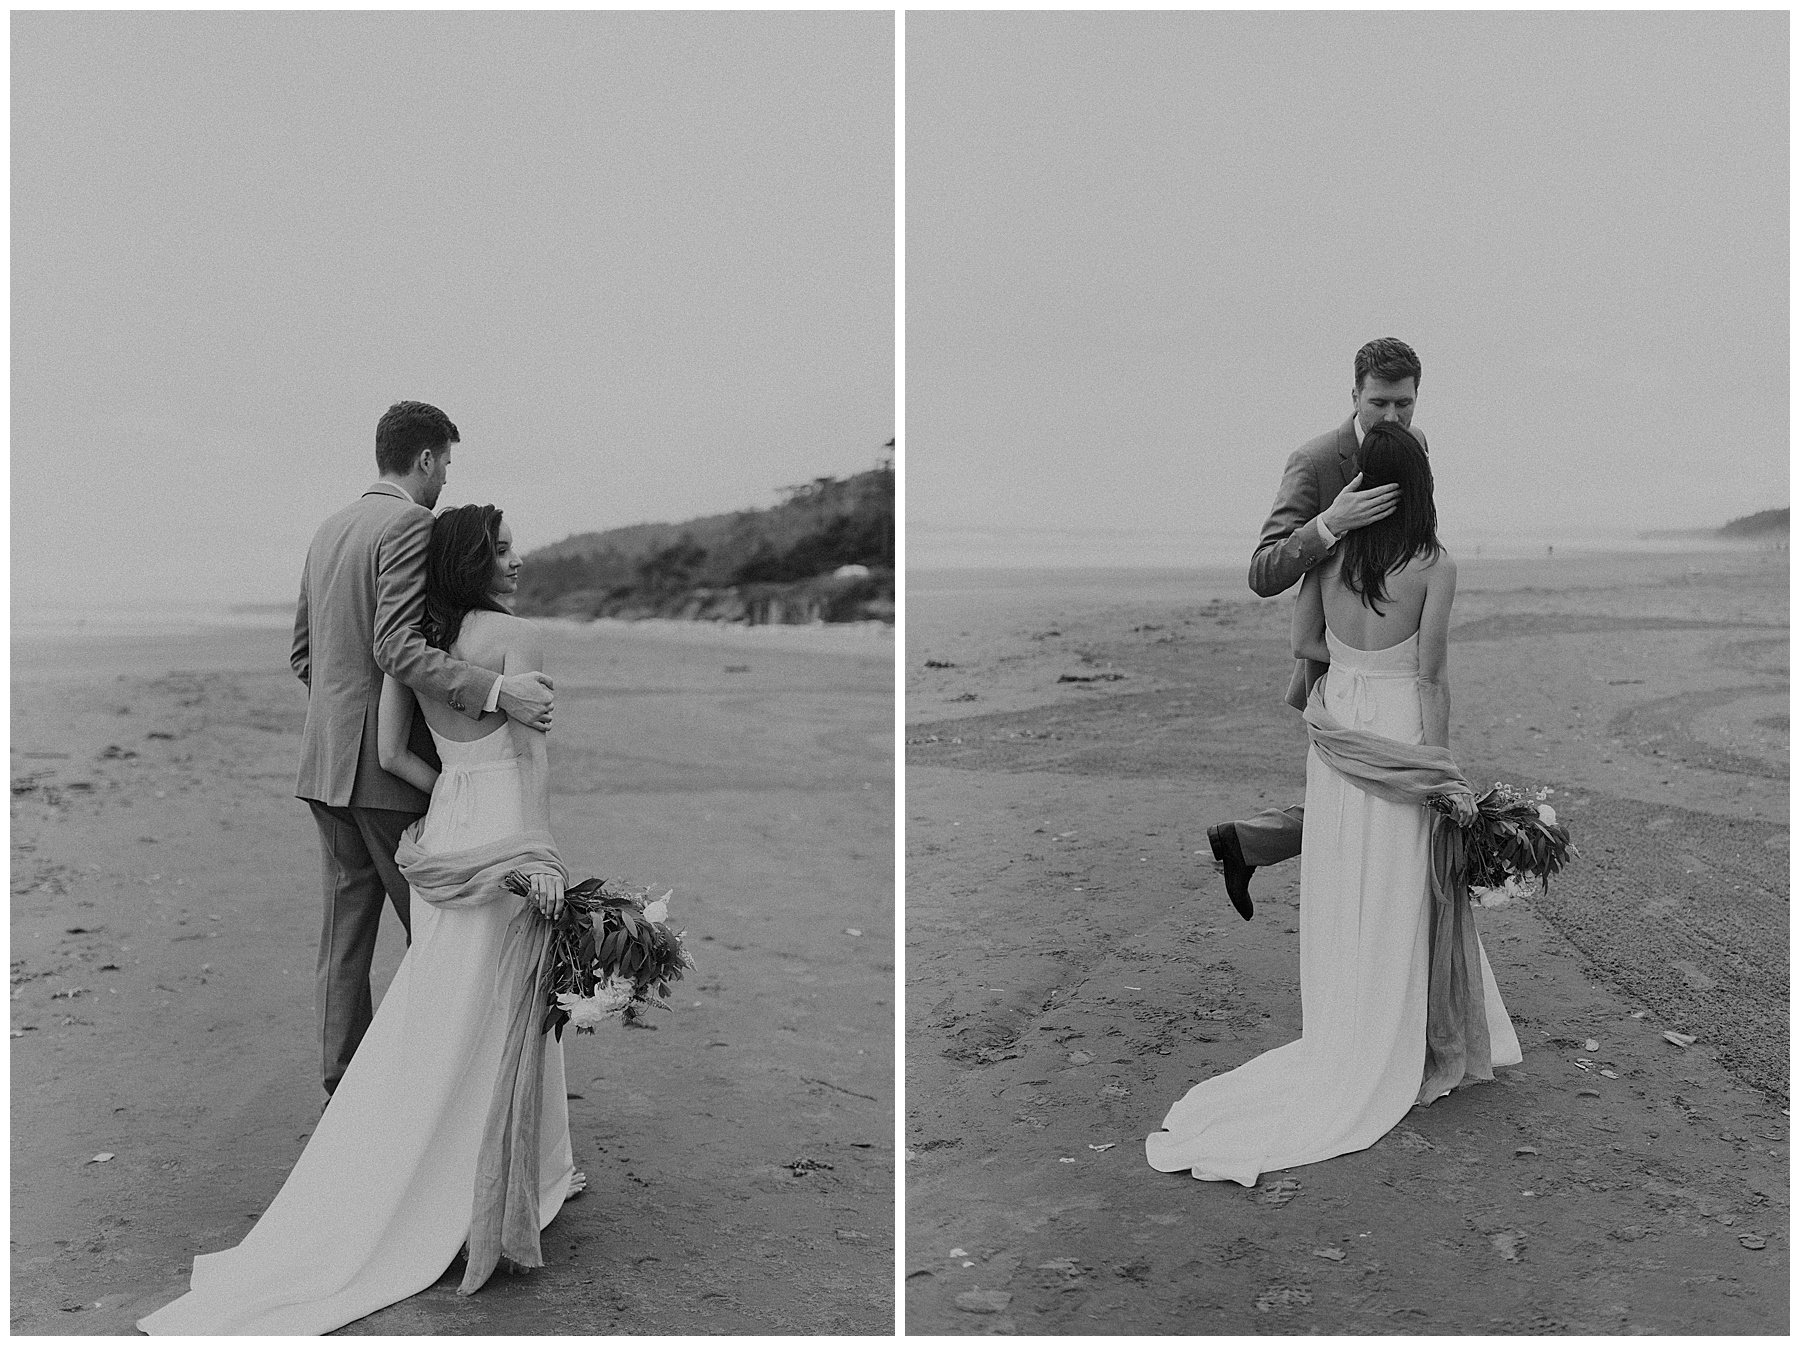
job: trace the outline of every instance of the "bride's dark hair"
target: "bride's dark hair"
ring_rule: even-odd
[[[493,505],[466,505],[443,511],[434,521],[427,551],[424,632],[428,645],[447,650],[455,642],[465,615],[472,610],[507,611],[491,594],[497,556],[498,534],[503,512]]]
[[[1443,549],[1437,536],[1432,474],[1426,452],[1408,431],[1394,422],[1383,422],[1366,433],[1361,452],[1362,474],[1361,491],[1396,482],[1401,487],[1397,508],[1385,518],[1349,532],[1342,541],[1340,574],[1346,586],[1379,616],[1384,615],[1378,604],[1389,599],[1385,586],[1386,576],[1416,556],[1425,555],[1435,559]]]

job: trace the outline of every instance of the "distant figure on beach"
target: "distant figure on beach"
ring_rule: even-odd
[[[312,810],[322,844],[324,909],[316,994],[324,1092],[332,1095],[373,1016],[370,974],[384,896],[410,933],[408,888],[392,861],[401,833],[427,808],[428,798],[412,783],[382,768],[377,741],[377,714],[385,674],[473,719],[496,707],[528,725],[548,729],[553,705],[551,681],[538,671],[503,676],[428,645],[419,627],[424,613],[426,557],[436,507],[460,433],[443,411],[423,402],[403,401],[390,406],[376,424],[377,481],[317,529],[305,560],[290,664],[309,692],[296,793]]]
[[[504,1256],[521,1266],[542,1266],[539,1232],[587,1182],[573,1165],[561,1039],[545,1031],[541,971],[554,921],[565,903],[565,876],[548,830],[548,784],[543,730],[497,711],[468,714],[453,702],[492,694],[486,683],[498,677],[528,696],[547,691],[541,636],[532,624],[510,614],[521,566],[499,509],[473,505],[447,511],[429,526],[422,642],[444,666],[470,670],[418,695],[392,673],[380,679],[377,710],[367,715],[380,767],[431,804],[388,857],[421,900],[411,913],[409,948],[299,1161],[250,1234],[236,1248],[196,1258],[189,1293],[139,1322],[149,1334],[313,1335],[327,1332],[432,1286],[467,1245],[461,1294],[478,1290]],[[436,750],[428,757],[414,749],[415,706]],[[505,888],[499,877],[512,870],[529,876],[529,897]],[[535,720],[549,720],[547,696]]]
[[[1521,1060],[1520,1047],[1471,920],[1467,892],[1439,862],[1446,830],[1476,818],[1474,795],[1449,753],[1448,631],[1456,581],[1455,562],[1437,540],[1431,471],[1423,445],[1394,418],[1365,428],[1356,478],[1387,502],[1379,518],[1363,521],[1305,574],[1293,622],[1292,647],[1306,677],[1304,712],[1310,736],[1301,874],[1301,1038],[1189,1089],[1146,1140],[1146,1159],[1157,1170],[1254,1186],[1261,1173],[1313,1163],[1373,1145],[1412,1108]],[[1435,797],[1456,820],[1426,805]]]
[[[1391,516],[1399,496],[1397,485],[1364,486],[1361,453],[1367,434],[1377,426],[1391,423],[1410,430],[1422,369],[1420,360],[1409,345],[1392,337],[1373,340],[1358,350],[1354,358],[1353,413],[1344,424],[1307,442],[1289,457],[1270,516],[1263,526],[1249,568],[1249,586],[1259,597],[1274,597],[1300,582],[1350,533]],[[1254,915],[1248,884],[1255,869],[1300,855],[1304,808],[1297,804],[1210,827],[1207,837],[1233,906],[1246,921]],[[1307,694],[1328,665],[1321,659],[1300,658],[1285,694],[1288,705],[1304,709]],[[1429,449],[1422,430],[1411,432],[1423,451]]]

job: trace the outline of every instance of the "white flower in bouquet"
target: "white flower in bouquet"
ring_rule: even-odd
[[[1484,909],[1497,909],[1506,907],[1516,898],[1525,896],[1528,891],[1527,882],[1523,876],[1515,873],[1508,875],[1504,883],[1497,887],[1471,887],[1471,894]]]
[[[672,895],[672,888],[660,898],[646,905],[642,913],[645,920],[655,923],[666,923],[667,919],[669,899]]]
[[[1536,806],[1539,819],[1547,825],[1554,825],[1557,820],[1554,808],[1544,803],[1540,803]]]
[[[569,992],[557,995],[557,1004],[569,1017],[569,1023],[578,1031],[590,1032],[606,1019],[623,1011],[633,998],[630,983],[620,984],[616,978],[610,978],[605,982],[598,984],[594,997],[582,997]]]
[[[598,983],[596,987],[595,999],[612,1011],[623,1010],[633,1002],[637,995],[636,987],[630,979],[613,975]]]

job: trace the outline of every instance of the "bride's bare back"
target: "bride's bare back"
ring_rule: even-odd
[[[455,658],[505,675],[542,669],[542,639],[537,627],[529,621],[508,614],[478,609],[466,613],[457,638],[446,652]],[[418,698],[419,707],[431,729],[444,739],[466,743],[485,736],[507,717],[497,710],[474,720],[429,697]]]
[[[1343,581],[1341,555],[1334,553],[1320,568],[1320,589],[1328,628],[1339,640],[1360,650],[1373,651],[1386,649],[1401,643],[1420,630],[1432,568],[1442,559],[1415,556],[1387,575],[1385,583],[1387,598],[1381,604],[1380,616]]]
[[[1456,589],[1456,563],[1446,549],[1434,559],[1414,557],[1386,577],[1387,598],[1379,615],[1343,582],[1340,559],[1335,556],[1306,574],[1294,611],[1292,649],[1297,658],[1328,665],[1332,658],[1326,632],[1357,650],[1372,652],[1390,649],[1418,634],[1418,681],[1426,744],[1448,747],[1449,702],[1447,660],[1449,622]]]

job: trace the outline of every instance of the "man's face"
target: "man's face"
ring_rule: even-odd
[[[451,458],[451,446],[446,444],[440,449],[427,451],[421,455],[420,467],[425,471],[425,479],[421,487],[419,503],[428,509],[434,508],[447,479]]]
[[[1397,381],[1388,381],[1370,375],[1353,393],[1355,415],[1364,433],[1384,422],[1395,422],[1404,428],[1410,426],[1416,397],[1416,380],[1410,376]]]

